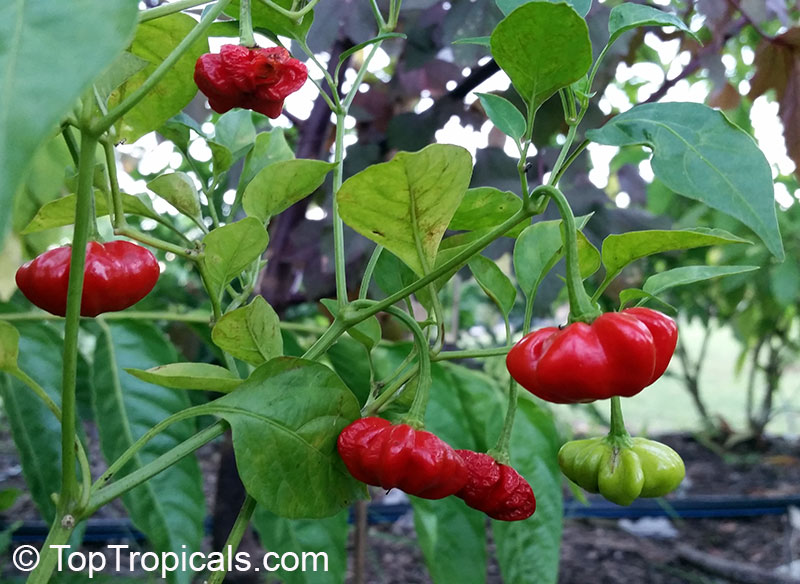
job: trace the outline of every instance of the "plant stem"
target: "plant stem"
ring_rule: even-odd
[[[141,320],[159,320],[190,323],[209,324],[209,315],[204,312],[177,313],[169,311],[143,311],[127,310],[113,313],[107,313],[103,315],[103,320],[126,320],[130,319]],[[62,320],[62,317],[43,312],[31,312],[9,313],[0,314],[0,320],[11,322]],[[316,335],[323,335],[327,329],[319,326],[292,322],[280,322],[280,328],[289,331],[294,331]]]
[[[621,405],[621,399],[618,395],[611,398],[611,412],[609,436],[616,438],[629,438],[630,436],[625,427]]]
[[[64,339],[61,410],[62,414],[62,483],[58,506],[58,514],[63,515],[70,513],[77,500],[78,488],[75,465],[75,455],[74,438],[76,434],[76,392],[81,301],[83,288],[87,241],[92,220],[91,209],[93,194],[93,181],[97,139],[85,131],[81,139],[75,221],[71,253]]]
[[[380,245],[377,245],[372,254],[365,270],[359,292],[359,299],[366,299],[369,289],[369,285],[381,254],[384,248]]]
[[[176,0],[169,3],[150,9],[140,12],[139,21],[141,23],[182,11],[197,6],[208,4],[210,0]]]
[[[106,131],[117,121],[139,103],[160,81],[173,67],[194,42],[200,38],[232,0],[218,0],[215,6],[209,10],[196,26],[192,30],[160,64],[144,82],[144,83],[101,119],[94,122],[91,129],[93,134],[98,136]]]
[[[505,416],[503,428],[495,446],[488,454],[492,456],[501,464],[508,464],[510,460],[510,442],[517,405],[518,393],[518,385],[512,377],[509,381],[508,402],[506,416]]]
[[[251,10],[251,0],[240,0],[239,33],[239,39],[240,45],[250,48],[255,47],[256,43],[254,37]]]
[[[114,228],[114,234],[124,236],[157,249],[172,253],[180,257],[193,260],[197,258],[197,255],[192,253],[192,251],[184,247],[179,246],[141,232],[136,229],[125,224],[125,225]]]
[[[330,346],[334,344],[339,337],[346,331],[347,327],[342,322],[337,319],[332,324],[303,355],[302,358],[310,360],[316,360],[324,354]]]
[[[558,185],[558,183],[561,179],[566,171],[577,158],[589,144],[590,140],[583,140],[576,148],[566,159],[557,171],[552,173],[550,182],[554,185]]]
[[[293,20],[297,21],[301,20],[303,16],[314,8],[319,1],[320,0],[312,0],[304,7],[298,10],[289,10],[270,0],[259,0],[264,4],[279,13]]]
[[[70,126],[66,125],[62,127],[62,135],[71,157],[77,169],[79,161],[79,147]]]
[[[106,486],[109,481],[117,474],[144,445],[171,425],[179,421],[202,415],[208,411],[207,403],[202,405],[188,408],[171,415],[152,427],[135,442],[109,466],[109,467],[97,480],[91,488],[92,493],[97,491]]]
[[[343,222],[339,213],[337,194],[342,185],[343,171],[344,137],[344,124],[347,110],[340,107],[336,109],[335,148],[335,166],[333,170],[333,183],[332,220],[333,224],[335,277],[336,284],[337,302],[340,309],[347,303],[346,262],[344,247],[344,235]]]
[[[424,417],[429,397],[431,381],[431,371],[429,347],[426,337],[416,321],[412,316],[394,306],[388,306],[385,311],[402,321],[412,333],[418,348],[419,358],[419,369],[417,391],[409,411],[404,418],[404,422],[415,428],[424,428]]]
[[[503,356],[507,354],[509,350],[508,346],[486,349],[459,350],[455,351],[448,351],[440,353],[431,357],[431,360],[435,362],[438,361],[475,358],[481,358],[495,356]]]
[[[238,547],[246,531],[256,507],[256,500],[248,494],[247,495],[224,546],[223,553],[226,559],[223,565],[227,565],[230,561],[230,557]],[[221,584],[225,577],[227,571],[223,568],[223,570],[215,571],[207,581],[207,584]]]
[[[397,390],[415,376],[419,370],[419,364],[415,365],[397,378],[383,389],[382,393],[374,400],[370,403],[366,404],[362,410],[362,415],[369,416],[376,414],[389,402],[395,397]]]
[[[104,505],[170,467],[205,444],[224,433],[229,427],[226,421],[220,420],[191,437],[142,467],[92,494],[88,505],[82,516],[86,517],[91,515]]]
[[[472,243],[461,252],[423,277],[391,295],[385,299],[375,303],[359,311],[359,316],[349,324],[354,325],[379,312],[386,310],[386,308],[407,297],[421,288],[429,284],[444,274],[462,265],[493,241],[504,234],[522,221],[534,215],[535,211],[530,207],[526,206],[504,222],[479,238]]]
[[[562,237],[565,249],[566,267],[566,281],[570,307],[569,322],[590,322],[600,315],[601,311],[595,307],[584,288],[579,266],[577,240],[577,232],[574,215],[565,196],[557,188],[548,185],[538,187],[535,192],[540,190],[554,200],[562,217]]]
[[[57,565],[58,553],[62,550],[52,547],[59,545],[66,545],[71,536],[76,524],[75,520],[69,516],[63,516],[57,513],[46,539],[42,546],[38,565],[28,578],[25,584],[49,584],[51,581],[51,577]]]

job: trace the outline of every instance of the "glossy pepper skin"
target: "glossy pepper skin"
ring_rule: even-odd
[[[675,350],[678,332],[674,321],[662,313],[646,308],[631,308],[618,313],[604,313],[590,324],[575,322],[563,328],[549,327],[537,330],[524,337],[509,351],[506,361],[508,370],[514,379],[527,390],[544,400],[555,403],[577,403],[609,398],[614,396],[629,397],[635,395],[663,374]]]
[[[87,243],[81,310],[81,316],[93,317],[102,313],[122,310],[134,304],[146,296],[157,282],[160,272],[158,263],[154,255],[144,247],[124,240],[117,240],[105,243],[91,241]],[[64,316],[66,309],[71,247],[65,246],[47,251],[20,267],[16,274],[16,283],[23,294],[35,305],[55,315]]]
[[[658,442],[638,437],[613,442],[606,437],[566,442],[558,453],[559,464],[565,476],[589,492],[599,493],[611,502],[627,506],[640,497],[660,497],[676,489],[685,476],[685,466],[680,456],[671,448]]]
[[[206,96],[212,109],[221,114],[235,107],[254,110],[271,118],[277,118],[281,113],[285,97],[300,89],[307,79],[307,69],[304,63],[291,57],[290,53],[282,47],[262,48],[251,49],[240,45],[223,45],[219,54],[204,54],[196,62],[194,80],[198,87]]]
[[[517,521],[526,519],[535,513],[536,503],[533,491],[528,482],[512,467],[499,463],[490,455],[467,450],[456,450],[466,464],[468,471],[468,479],[466,485],[455,495],[464,500],[468,506],[483,512],[493,519],[508,521]]]
[[[398,488],[411,495],[429,499],[440,499],[456,493],[466,485],[468,475],[465,463],[455,450],[433,434],[422,430],[416,430],[405,424],[394,425],[382,418],[368,417],[357,420],[344,428],[337,440],[338,452],[352,476],[365,483],[387,489]]]

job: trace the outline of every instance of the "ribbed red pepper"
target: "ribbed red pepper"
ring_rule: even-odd
[[[368,417],[357,420],[346,427],[339,435],[337,444],[339,454],[353,477],[365,483],[387,489],[398,488],[411,495],[429,499],[440,499],[456,493],[467,483],[467,470],[464,462],[454,449],[433,434],[422,430],[416,430],[405,424],[394,425],[382,418]]]
[[[262,48],[251,49],[240,45],[223,45],[219,54],[204,54],[196,62],[194,80],[200,90],[206,95],[213,110],[219,113],[224,113],[235,107],[250,109],[261,113],[271,118],[277,118],[281,113],[285,98],[302,87],[307,78],[307,69],[304,63],[291,57],[290,53],[282,47]]]
[[[524,337],[509,351],[506,362],[508,370],[514,379],[527,390],[544,400],[556,403],[590,402],[615,396],[628,397],[633,396],[652,383],[664,373],[676,347],[678,331],[674,321],[662,313],[646,308],[631,308],[618,313],[605,313],[590,324],[576,322],[563,328],[549,327],[535,331]]]
[[[122,310],[134,304],[146,296],[155,285],[160,274],[158,262],[151,252],[142,246],[123,240],[117,240],[105,243],[91,241],[87,243],[81,309],[81,316],[94,317],[101,313]],[[64,246],[47,251],[20,267],[16,274],[16,283],[24,295],[35,305],[55,315],[64,316],[66,312],[67,295],[71,256],[71,246]]]
[[[535,513],[536,503],[534,493],[528,482],[512,467],[498,463],[491,455],[465,450],[456,450],[466,464],[468,472],[468,482],[456,495],[464,500],[467,505],[475,509],[482,511],[492,518],[505,521],[516,521],[526,519]]]

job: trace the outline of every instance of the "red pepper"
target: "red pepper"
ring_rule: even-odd
[[[485,512],[490,518],[506,521],[516,521],[526,519],[535,513],[536,503],[533,491],[528,482],[512,467],[498,463],[491,455],[465,450],[455,450],[466,463],[469,474],[467,484],[456,495],[464,500],[469,507]]]
[[[101,313],[122,310],[134,304],[146,296],[157,282],[160,272],[158,262],[151,252],[142,246],[123,240],[117,240],[106,243],[91,241],[87,244],[83,291],[81,301],[81,316],[94,317]],[[24,295],[35,305],[55,315],[64,316],[66,309],[71,247],[65,246],[47,251],[20,267],[16,274],[16,283]]]
[[[352,476],[365,483],[389,489],[398,488],[410,495],[431,499],[439,499],[454,494],[465,486],[467,479],[467,470],[464,462],[454,449],[433,434],[426,431],[416,430],[405,424],[394,425],[382,418],[368,417],[357,420],[346,427],[338,436],[338,452]]]
[[[307,69],[304,63],[291,57],[289,52],[281,47],[251,49],[240,45],[223,45],[219,54],[204,54],[196,62],[194,80],[198,87],[208,98],[211,108],[218,113],[224,113],[235,107],[250,109],[261,113],[271,118],[277,118],[281,113],[285,98],[302,87],[307,78]]]
[[[678,332],[674,321],[662,313],[646,308],[631,308],[618,313],[604,313],[590,324],[575,322],[563,328],[549,327],[538,330],[522,338],[508,353],[506,363],[511,376],[526,389],[544,400],[555,403],[570,403],[589,402],[614,396],[631,397],[651,384],[663,374],[675,350]]]

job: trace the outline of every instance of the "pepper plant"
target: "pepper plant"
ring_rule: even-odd
[[[335,556],[330,581],[343,581],[348,507],[368,495],[364,482],[411,493],[419,540],[435,582],[473,581],[487,570],[487,514],[504,578],[510,582],[556,582],[561,531],[561,465],[567,477],[624,505],[639,496],[664,496],[683,478],[678,454],[626,434],[620,396],[636,394],[662,374],[675,345],[673,321],[650,308],[603,315],[597,300],[628,264],[652,254],[714,245],[745,244],[748,240],[717,229],[650,230],[613,234],[597,250],[581,232],[592,217],[577,217],[558,184],[591,142],[618,146],[645,145],[652,151],[652,171],[669,189],[738,220],[779,262],[783,257],[769,166],[749,135],[715,109],[692,103],[641,104],[576,137],[592,101],[595,78],[604,58],[622,35],[640,27],[671,27],[693,34],[677,16],[643,5],[622,2],[610,12],[608,44],[593,53],[585,18],[592,2],[496,1],[501,17],[490,36],[459,39],[490,56],[510,80],[521,107],[498,95],[480,94],[480,103],[498,130],[511,138],[518,152],[516,193],[474,183],[472,157],[462,146],[434,143],[345,175],[346,121],[371,63],[383,45],[406,42],[397,28],[401,0],[364,1],[378,32],[345,50],[327,67],[307,44],[315,13],[334,0],[182,0],[139,12],[136,1],[81,0],[61,5],[35,0],[0,7],[0,66],[6,73],[0,121],[0,194],[4,208],[29,177],[27,161],[39,150],[64,143],[71,160],[60,168],[75,193],[43,205],[27,228],[28,233],[73,224],[67,287],[57,287],[68,260],[38,274],[38,287],[26,288],[23,267],[20,288],[33,304],[55,313],[40,288],[49,283],[65,303],[64,317],[6,306],[0,324],[3,401],[33,499],[52,527],[29,583],[51,582],[57,562],[52,545],[79,544],[82,525],[99,509],[120,497],[134,522],[158,552],[200,549],[204,513],[201,478],[193,452],[230,430],[239,475],[248,493],[222,554],[236,550],[251,521],[270,550],[285,550],[289,539]],[[324,330],[309,330],[278,316],[268,299],[254,293],[270,253],[270,228],[281,214],[319,189],[330,180],[335,298],[323,302],[333,318]],[[97,291],[87,268],[104,215],[109,215],[114,235],[155,251],[163,262],[162,281],[179,268],[197,274],[207,298],[207,310],[150,312],[108,303],[97,315],[82,311],[82,301]],[[489,349],[451,350],[445,347],[447,322],[440,295],[447,281],[466,266],[505,319],[506,343]],[[249,109],[274,118],[305,77],[306,66],[336,124],[329,160],[296,159],[282,132]],[[167,218],[121,187],[116,146],[155,131],[175,145],[187,170],[163,174],[147,184],[153,194],[174,206],[182,218]],[[588,445],[569,443],[562,450],[548,402],[560,403],[608,398],[611,406],[611,434]],[[538,185],[528,181],[537,113],[552,98],[560,102],[568,129],[553,166]],[[531,331],[534,302],[543,279],[564,257],[569,315],[565,330]],[[182,321],[200,324],[213,360],[180,362],[173,346],[150,321]],[[519,332],[541,349],[576,331],[595,330],[595,340],[571,347],[538,392],[537,351],[510,350]],[[511,374],[503,383],[451,362],[508,354]],[[215,111],[213,135],[181,113],[200,87]],[[498,238],[514,238],[513,279],[480,253]],[[356,282],[345,255],[345,231],[373,247],[372,255]],[[93,475],[81,419],[94,420],[107,469]],[[335,352],[348,337],[366,357],[366,372],[346,371]],[[378,317],[388,316],[410,333],[412,344],[384,342]],[[213,159],[205,173],[188,147],[192,132],[205,138]],[[512,330],[509,316],[519,289],[526,299],[521,331]],[[649,290],[626,290],[624,305],[659,302]],[[239,36],[216,54],[208,51],[207,38]],[[628,341],[628,354],[605,356],[605,342]],[[315,337],[303,349],[285,333],[294,329]],[[104,292],[110,298],[121,294],[122,283],[113,272]],[[614,387],[621,367],[633,372],[624,393]],[[603,267],[601,283],[590,292],[583,282]],[[716,267],[707,276],[749,270],[748,266]],[[175,570],[168,580],[188,583],[194,574]],[[207,576],[213,584],[225,579],[224,565]],[[71,71],[55,92],[50,76]],[[627,328],[604,337],[598,331],[606,325]],[[560,219],[538,220],[551,205]],[[198,19],[183,13],[205,5]],[[91,412],[80,411],[87,390]],[[348,67],[353,75],[345,85],[341,72]],[[533,394],[519,392],[515,377]],[[681,279],[664,275],[670,287]],[[214,394],[208,400],[189,389]]]

